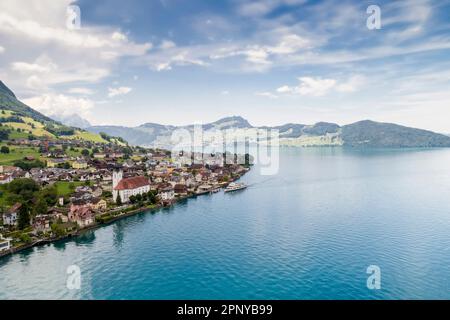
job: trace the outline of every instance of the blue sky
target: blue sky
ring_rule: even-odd
[[[133,1],[3,0],[0,4],[0,78],[16,92],[20,98],[33,107],[49,115],[69,115],[75,113],[95,124],[138,125],[147,122],[170,124],[205,123],[228,115],[241,115],[256,125],[273,125],[291,122],[308,124],[323,120],[343,124],[365,119],[396,123],[443,132],[450,131],[450,2],[436,0],[370,1],[262,0],[258,1],[168,0]],[[66,28],[67,5],[79,5],[81,12],[81,29],[73,30]],[[381,9],[381,29],[369,30],[366,24],[369,14],[365,10],[374,3]]]

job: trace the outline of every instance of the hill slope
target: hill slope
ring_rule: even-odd
[[[46,137],[50,139],[60,138],[61,139],[76,139],[102,143],[107,143],[107,141],[99,135],[77,128],[65,125],[46,116],[30,107],[18,100],[14,93],[0,80],[0,121],[2,125],[2,130],[10,130],[9,139],[26,138],[30,135],[37,137]]]

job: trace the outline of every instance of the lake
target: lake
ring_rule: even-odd
[[[0,259],[0,299],[7,299],[220,299],[450,299],[450,149],[406,150],[368,150],[337,148],[282,148],[280,152],[280,171],[274,176],[262,176],[257,165],[240,180],[250,185],[248,189],[234,193],[221,193],[189,199],[172,207],[133,216],[84,234],[78,238],[31,249]],[[77,265],[82,273],[80,290],[71,290],[66,287],[67,267]],[[372,264],[381,269],[381,290],[370,290],[367,286],[367,268]]]

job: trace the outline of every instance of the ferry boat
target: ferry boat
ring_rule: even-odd
[[[247,187],[248,186],[243,183],[238,183],[232,182],[225,188],[224,193],[229,192],[241,190],[247,188]]]

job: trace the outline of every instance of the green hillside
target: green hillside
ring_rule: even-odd
[[[50,118],[35,110],[18,100],[14,93],[0,80],[0,130],[8,132],[8,139],[15,139],[32,137],[54,139],[73,139],[89,141],[95,143],[101,143],[118,142],[115,140],[108,141],[99,134],[93,133],[77,128],[66,126]]]

